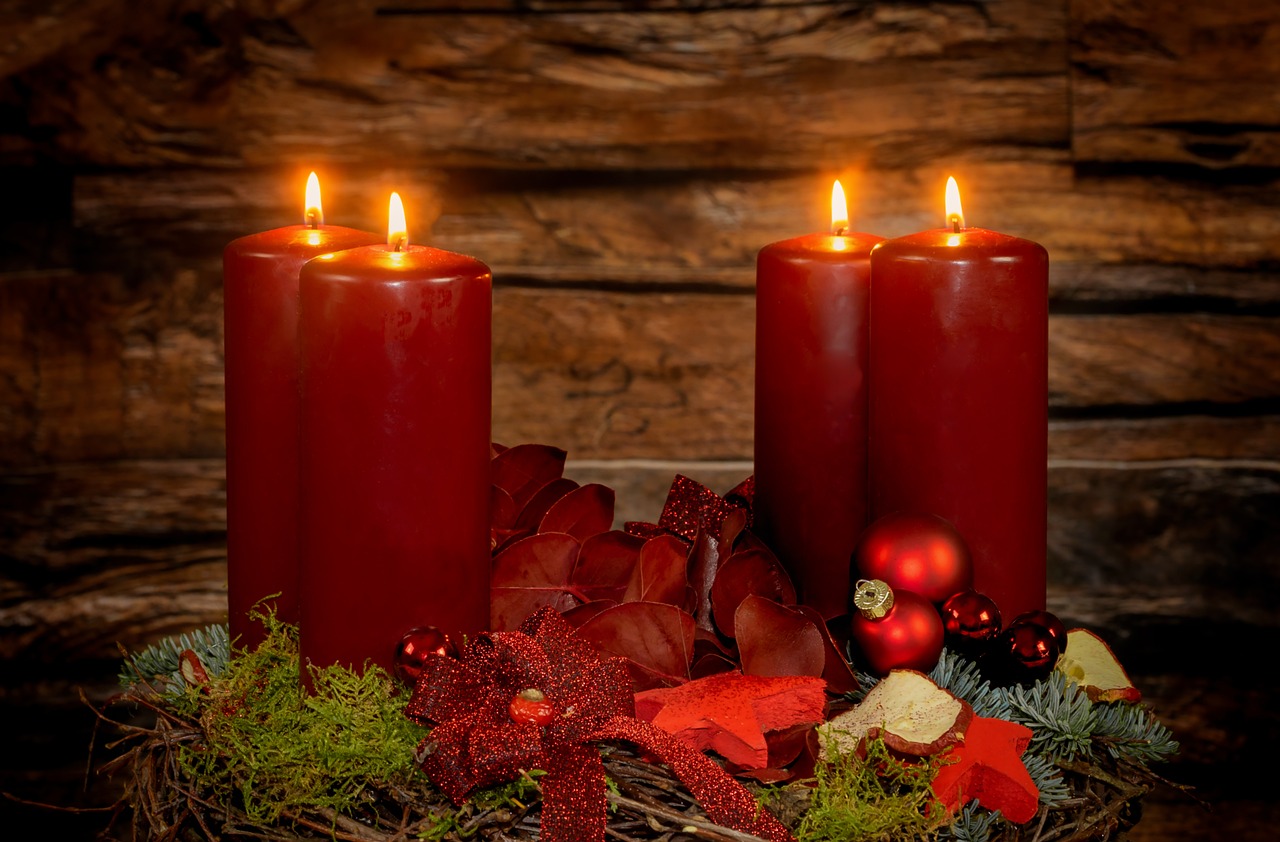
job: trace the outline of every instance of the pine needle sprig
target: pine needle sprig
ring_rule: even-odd
[[[975,802],[969,802],[961,810],[952,824],[942,830],[939,838],[945,840],[954,840],[958,842],[990,842],[992,832],[1003,817],[998,811],[989,811],[981,807]]]
[[[1063,802],[1071,798],[1071,792],[1062,774],[1062,770],[1048,757],[1026,751],[1022,757],[1023,762],[1039,791],[1039,803],[1049,805]]]
[[[1054,672],[1029,687],[1014,686],[1009,689],[1007,697],[1011,710],[1010,719],[1030,727],[1034,734],[1029,748],[1030,752],[1069,759],[1079,756],[1092,757],[1095,720],[1092,704],[1086,694],[1059,672]]]
[[[1167,727],[1160,723],[1151,711],[1143,706],[1122,702],[1094,704],[1094,736],[1114,758],[1145,763],[1167,760],[1179,752],[1180,746]]]
[[[210,677],[217,677],[225,672],[231,657],[231,643],[226,625],[211,625],[205,628],[163,639],[124,659],[118,678],[121,685],[128,688],[141,683],[159,681],[167,692],[182,693],[187,686],[180,670],[180,653],[187,649],[194,652]]]
[[[1005,692],[992,686],[983,676],[976,662],[945,648],[929,676],[934,682],[957,697],[969,702],[975,714],[982,717],[1008,719],[1011,715],[1011,709]]]

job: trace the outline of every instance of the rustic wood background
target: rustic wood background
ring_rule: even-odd
[[[754,255],[765,243],[822,228],[831,178],[844,179],[857,229],[892,237],[940,225],[943,181],[958,176],[970,223],[1041,241],[1051,253],[1050,608],[1106,634],[1185,752],[1166,772],[1208,804],[1169,789],[1152,797],[1133,839],[1267,838],[1280,813],[1266,781],[1241,759],[1274,757],[1280,745],[1276,720],[1280,509],[1280,5],[1242,0],[1195,4],[1167,0],[350,0],[10,0],[0,8],[0,583],[0,790],[22,799],[88,808],[111,802],[117,783],[84,774],[93,716],[76,693],[98,703],[111,692],[119,650],[223,619],[226,604],[220,250],[233,237],[299,221],[301,183],[310,168],[322,173],[328,222],[381,231],[390,189],[406,197],[413,239],[478,256],[495,269],[495,439],[565,447],[574,479],[603,481],[619,491],[619,519],[653,520],[676,471],[725,491],[751,471]],[[57,839],[88,838],[105,818],[4,803],[0,820],[39,822]]]

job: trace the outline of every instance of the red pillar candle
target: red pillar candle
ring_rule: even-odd
[[[303,663],[363,669],[368,661],[393,674],[396,645],[411,628],[433,626],[456,642],[487,628],[489,616],[489,535],[492,281],[489,267],[473,258],[407,242],[399,197],[393,193],[389,242],[318,257],[302,267],[299,329],[302,361],[301,540],[302,557],[300,647]]]
[[[313,172],[308,181],[304,223],[246,236],[229,243],[223,255],[228,595],[228,629],[239,647],[256,648],[266,632],[262,625],[249,619],[256,605],[267,596],[280,595],[273,603],[278,619],[295,625],[298,621],[297,583],[298,437],[298,373],[297,322],[299,270],[306,261],[320,254],[380,242],[379,234],[323,224],[318,181]]]
[[[992,598],[1006,618],[1046,607],[1047,375],[1048,254],[1040,244],[993,231],[965,227],[953,179],[948,184],[948,227],[890,240],[875,248],[871,254],[869,469],[872,519],[898,511],[933,513],[953,522],[972,554],[974,588]]]
[[[766,245],[757,255],[754,464],[755,489],[754,504],[755,527],[792,575],[800,600],[829,618],[849,612],[850,558],[867,519],[866,431],[869,252],[882,238],[867,234],[849,233],[843,193],[837,180],[833,188],[832,232],[810,234]]]

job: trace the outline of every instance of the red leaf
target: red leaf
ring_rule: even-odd
[[[551,506],[539,527],[538,532],[565,532],[583,541],[592,536],[609,531],[612,527],[614,515],[615,491],[601,484],[591,483],[572,490]]]
[[[734,542],[743,529],[746,521],[746,513],[739,509],[727,515],[718,534],[707,530],[699,531],[689,555],[689,582],[694,594],[693,614],[700,628],[715,631],[711,598],[711,589],[720,566],[725,557],[731,554]]]
[[[519,510],[511,496],[504,490],[496,486],[491,486],[490,493],[490,517],[492,529],[506,531],[515,528],[517,518]]]
[[[604,610],[582,624],[578,630],[580,636],[590,641],[605,653],[626,658],[635,690],[680,684],[688,680],[695,633],[693,618],[684,611],[667,604],[646,602],[627,602]]]
[[[678,687],[650,690],[636,695],[636,715],[671,733],[696,750],[716,752],[737,769],[763,769],[771,766],[766,736],[767,732],[788,731],[795,725],[811,726],[824,720],[826,697],[823,681],[819,678],[746,676],[733,671],[701,678]]]
[[[561,477],[550,481],[534,492],[517,517],[516,527],[532,533],[537,531],[562,532],[567,530],[541,529],[539,527],[549,509],[566,495],[580,486],[576,481]]]
[[[522,444],[502,450],[491,461],[492,483],[507,492],[521,509],[535,492],[552,480],[562,476],[567,452],[547,445]]]
[[[603,611],[617,605],[617,601],[605,599],[595,599],[563,611],[561,615],[569,625],[575,628],[579,627],[587,621]]]
[[[636,561],[622,602],[660,602],[682,607],[685,601],[687,585],[688,545],[678,537],[667,535],[645,541]]]
[[[815,624],[803,612],[757,595],[748,595],[737,608],[735,623],[739,631],[737,640],[743,672],[750,675],[769,676],[822,676],[826,663],[824,637]]]
[[[518,529],[501,530],[495,529],[491,531],[491,553],[496,554],[501,552],[516,541],[528,536],[531,534],[528,530]]]
[[[568,581],[579,554],[579,544],[572,536],[561,533],[541,533],[520,539],[495,555],[491,573],[491,630],[502,631],[513,630],[539,607],[550,606],[562,612],[577,605],[581,600]]]
[[[608,599],[621,603],[645,540],[617,529],[593,535],[583,541],[577,563],[571,575],[571,581],[584,597],[594,600]]]
[[[853,692],[859,689],[860,685],[852,668],[842,653],[844,649],[838,644],[832,634],[828,623],[817,610],[807,605],[800,604],[793,606],[812,622],[819,631],[823,639],[825,658],[822,676],[826,681],[830,692],[840,694]],[[848,624],[848,615],[843,615],[844,623]]]
[[[712,584],[710,596],[714,621],[720,631],[731,638],[735,636],[735,613],[744,598],[752,595],[764,597],[783,604],[794,604],[796,600],[795,590],[788,575],[776,557],[767,550],[751,549],[736,552],[721,564]]]
[[[720,533],[720,542],[723,547],[732,550],[740,536],[744,534],[750,520],[750,513],[746,510],[739,508],[735,508],[727,514],[721,524]]]
[[[690,672],[691,678],[696,679],[727,672],[740,672],[737,662],[724,655],[713,652],[706,652],[695,656]]]

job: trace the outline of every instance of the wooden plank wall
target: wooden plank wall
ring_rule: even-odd
[[[835,176],[849,189],[855,228],[892,237],[939,225],[945,176],[961,181],[969,223],[1041,241],[1051,253],[1050,392],[1050,607],[1107,633],[1173,725],[1191,733],[1181,775],[1215,793],[1239,840],[1277,811],[1246,775],[1217,768],[1243,749],[1280,747],[1268,707],[1277,683],[1255,675],[1279,635],[1271,609],[1280,576],[1280,7],[1240,0],[1203,4],[1109,0],[402,0],[153,0],[15,0],[0,16],[0,378],[0,707],[8,730],[0,788],[29,798],[77,801],[90,716],[72,701],[76,685],[98,700],[108,694],[119,642],[130,647],[223,618],[225,587],[220,251],[232,237],[297,221],[305,172],[321,172],[328,221],[380,231],[390,189],[406,197],[413,239],[478,256],[495,269],[495,439],[565,447],[572,476],[617,488],[620,519],[654,520],[676,471],[725,490],[751,471],[754,253],[765,243],[825,227],[825,196]],[[1176,796],[1154,806],[1138,837],[1169,840],[1203,825],[1201,807]],[[64,835],[82,831],[99,817],[59,817]],[[1249,740],[1216,721],[1224,717],[1251,729]]]

